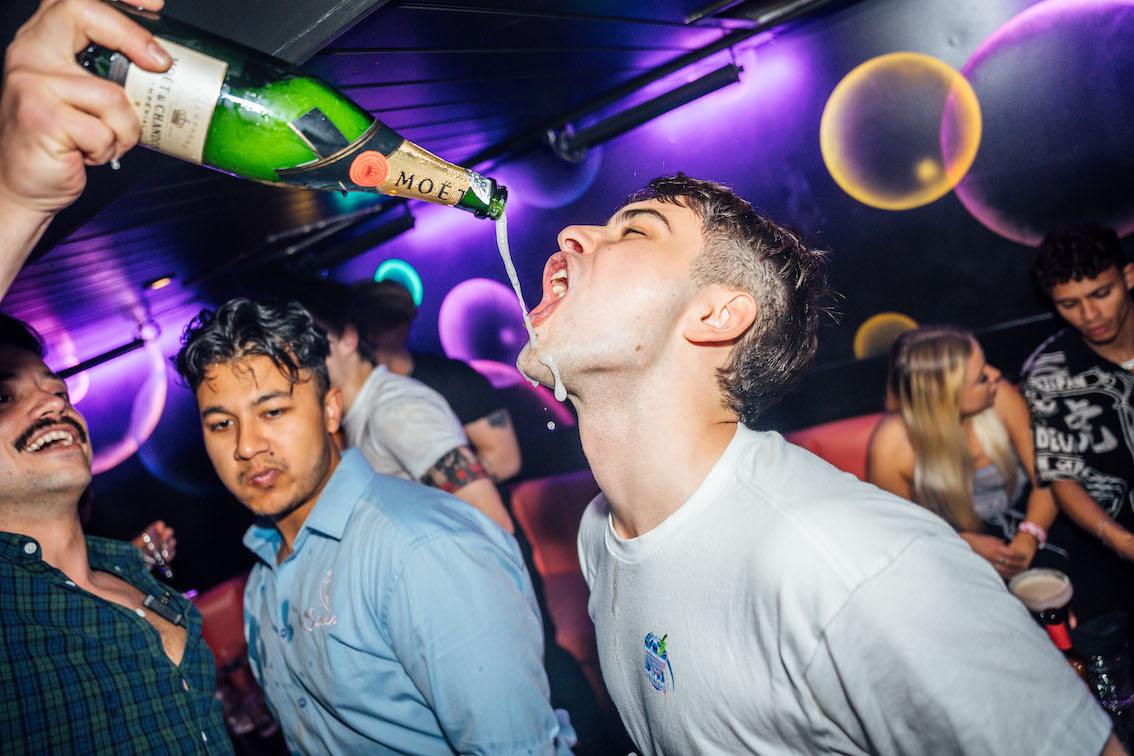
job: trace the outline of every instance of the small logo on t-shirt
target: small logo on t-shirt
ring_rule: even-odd
[[[666,693],[674,688],[674,684],[672,668],[669,662],[666,647],[666,640],[668,634],[663,636],[659,639],[655,634],[650,633],[645,636],[645,661],[644,670],[647,678],[656,690]]]

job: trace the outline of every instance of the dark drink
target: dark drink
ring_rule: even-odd
[[[1069,622],[1070,602],[1073,592],[1073,587],[1067,575],[1055,569],[1037,568],[1024,571],[1012,579],[1008,585],[1010,591],[1015,594],[1045,629],[1053,642],[1080,676],[1085,676],[1084,664],[1072,647]]]

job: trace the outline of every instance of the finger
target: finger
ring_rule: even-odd
[[[70,107],[70,112],[63,114],[67,137],[60,140],[66,148],[68,140],[83,152],[87,165],[100,165],[122,156],[137,143],[140,136],[140,122],[136,113],[130,106],[123,90],[115,84],[97,79],[76,76],[53,84],[62,102]]]
[[[74,55],[93,42],[108,48],[121,51],[136,64],[148,70],[164,71],[170,63],[169,55],[155,42],[152,34],[115,8],[97,0],[58,0],[45,5],[21,28],[9,50],[15,50],[17,62],[27,54],[42,66],[51,63],[75,66]],[[60,40],[70,40],[69,49],[60,46]]]

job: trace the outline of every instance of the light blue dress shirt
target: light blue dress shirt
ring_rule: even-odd
[[[348,449],[298,534],[288,557],[278,566],[275,558],[282,540],[272,524],[260,521],[248,530],[243,542],[260,560],[251,573],[245,594],[245,620],[251,664],[291,750],[298,753],[337,754],[519,754],[570,753],[559,741],[559,723],[551,707],[543,664],[541,624],[529,577],[514,539],[474,507],[436,489],[375,473],[356,449]]]

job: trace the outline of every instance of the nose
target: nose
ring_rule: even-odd
[[[68,405],[68,401],[53,391],[37,389],[36,392],[34,408],[33,412],[38,416],[61,415]]]
[[[1082,307],[1083,317],[1085,321],[1092,321],[1098,318],[1101,311],[1097,305],[1088,299],[1084,302]]]
[[[580,254],[588,254],[593,252],[597,246],[596,233],[599,227],[591,226],[572,225],[565,228],[558,234],[558,243],[561,250],[574,252]]]
[[[259,454],[270,450],[270,445],[265,436],[257,431],[254,423],[240,423],[236,436],[236,447],[234,453],[234,457],[239,460],[249,460]]]

